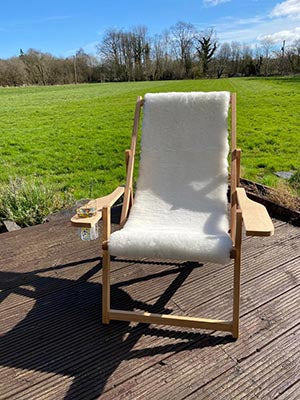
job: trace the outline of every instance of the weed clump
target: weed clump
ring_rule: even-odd
[[[53,187],[47,187],[37,180],[33,180],[29,182],[22,179],[14,179],[0,187],[0,221],[9,220],[13,221],[22,227],[38,224],[45,222],[45,217],[49,214],[71,205],[73,202],[73,197],[71,193],[66,190],[63,192],[55,190]]]
[[[292,188],[285,182],[279,182],[274,190],[274,188],[273,188],[269,190],[268,194],[268,198],[272,201],[279,204],[291,209],[298,211],[300,210],[300,201],[299,197],[295,196],[295,194]]]
[[[299,192],[300,190],[300,169],[299,169],[295,171],[289,180],[290,185],[297,191]]]

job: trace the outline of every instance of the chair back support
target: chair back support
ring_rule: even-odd
[[[169,228],[171,217],[174,228],[178,229],[182,223],[182,216],[189,219],[190,228],[198,230],[201,225],[207,234],[214,235],[228,230],[227,205],[228,170],[228,125],[227,121],[230,98],[230,92],[192,92],[188,93],[172,93],[146,94],[144,100],[144,107],[140,167],[134,206],[132,211],[142,215],[145,226],[148,218],[153,227],[153,213],[159,215],[157,220],[163,225],[166,218]]]

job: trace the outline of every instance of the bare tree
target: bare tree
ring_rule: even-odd
[[[172,42],[169,31],[165,31],[161,34],[155,36],[153,40],[152,51],[152,63],[153,79],[156,80],[165,79],[169,79],[174,78],[174,69],[173,67],[174,61],[172,58]]]
[[[300,71],[300,39],[296,39],[287,49],[285,53],[291,69],[292,74],[293,73],[299,73]]]
[[[274,44],[273,40],[270,38],[267,37],[261,40],[261,46],[263,50],[264,56],[265,71],[265,75],[268,76],[269,74],[270,55]]]
[[[218,51],[216,56],[217,60],[217,78],[219,79],[223,74],[225,70],[227,70],[227,74],[228,76],[229,63],[231,56],[231,48],[229,43],[225,42],[221,46]]]
[[[147,36],[147,28],[143,26],[139,26],[130,31],[114,30],[107,30],[101,43],[98,47],[98,50],[101,57],[108,76],[109,80],[143,80],[147,78],[147,71],[150,72],[150,58],[151,46],[150,41]]]
[[[232,67],[230,72],[230,76],[234,76],[238,74],[241,71],[239,71],[241,56],[241,48],[242,48],[240,43],[236,41],[232,41],[231,44],[231,61]]]
[[[0,60],[0,86],[20,86],[28,83],[27,71],[23,62],[17,57],[13,57],[8,60]]]
[[[76,63],[75,66],[76,75],[76,79],[78,83],[89,82],[91,81],[91,72],[90,57],[81,47],[76,53],[75,59]]]
[[[101,42],[97,47],[100,58],[86,53],[82,48],[76,52],[76,57],[59,57],[33,49],[26,51],[21,50],[19,56],[0,61],[0,85],[45,85],[74,83],[74,74],[75,70],[77,83],[88,82],[121,81],[196,78],[202,76],[212,77],[233,76],[267,75],[300,73],[300,39],[296,40],[291,44],[283,42],[282,48],[275,46],[269,38],[264,39],[260,46],[256,46],[254,51],[250,45],[237,42],[223,43],[218,47],[215,33],[213,29],[203,32],[198,32],[192,24],[180,21],[168,30],[152,38],[148,36],[146,27],[138,26],[129,30],[111,29],[106,31]]]
[[[149,60],[150,56],[150,42],[148,41],[146,36],[147,28],[143,26],[139,26],[135,28],[130,34],[134,60],[135,76],[135,80],[144,80],[145,76],[145,67]]]
[[[202,32],[197,33],[196,38],[196,48],[199,59],[202,65],[202,67],[203,75],[206,76],[208,71],[209,63],[210,63],[215,52],[217,48],[217,41],[215,37],[215,33],[213,29],[209,29],[208,31]]]
[[[175,25],[171,27],[170,32],[173,39],[175,53],[177,54],[184,72],[184,77],[189,77],[192,66],[192,53],[194,45],[194,40],[196,32],[194,25],[182,21],[178,21]]]
[[[47,85],[47,75],[45,62],[44,62],[46,57],[41,52],[34,49],[30,49],[25,53],[21,52],[20,57],[26,67],[27,73],[31,84],[40,84]]]

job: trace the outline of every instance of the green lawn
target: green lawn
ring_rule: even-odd
[[[60,189],[68,188],[73,190],[77,198],[103,195],[109,192],[119,184],[124,182],[125,173],[124,162],[124,150],[129,147],[135,101],[138,94],[143,95],[147,92],[188,91],[209,91],[226,90],[237,93],[238,109],[238,146],[242,148],[242,176],[275,186],[277,178],[273,176],[273,171],[292,170],[300,168],[300,117],[299,113],[300,95],[300,77],[295,78],[240,78],[212,80],[93,84],[46,87],[0,88],[0,143],[1,165],[0,182],[6,182],[11,177],[21,176],[26,178],[37,177],[47,184],[54,184]]]

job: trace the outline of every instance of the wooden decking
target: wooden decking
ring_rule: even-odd
[[[68,221],[58,221],[0,236],[1,265],[0,270],[0,399],[42,400],[47,399],[149,399],[153,400],[202,399],[281,399],[295,400],[300,398],[299,371],[299,352],[300,348],[299,325],[300,229],[275,220],[276,236],[269,238],[245,238],[243,245],[241,321],[241,338],[235,342],[228,336],[220,333],[116,322],[104,327],[101,323],[101,253],[99,241],[85,243],[79,239]],[[231,318],[232,265],[220,266],[210,264],[205,265],[167,261],[117,259],[112,262],[112,307],[218,318]]]

